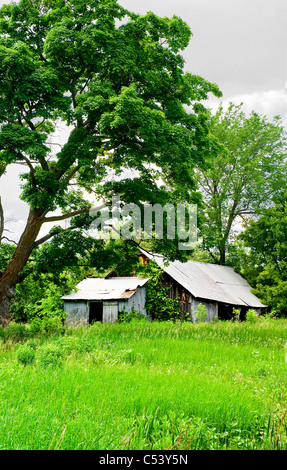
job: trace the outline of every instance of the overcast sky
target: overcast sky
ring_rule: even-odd
[[[126,8],[137,13],[143,14],[148,11],[152,11],[160,16],[180,16],[191,28],[193,36],[188,47],[183,54],[186,61],[186,70],[199,75],[218,85],[223,94],[222,101],[243,102],[246,112],[253,110],[271,117],[280,114],[287,127],[287,29],[286,25],[287,11],[287,0],[144,0],[119,0],[120,4]],[[17,221],[13,229],[17,231],[24,225],[24,217],[27,209],[23,203],[19,205],[17,186],[17,169],[13,168],[8,175],[0,179],[0,194],[4,202],[7,217],[14,217]],[[220,100],[213,99],[209,102],[209,106],[216,106]],[[0,6],[10,1],[0,0]]]
[[[218,85],[223,94],[223,100],[230,101],[245,101],[246,110],[255,109],[257,112],[271,116],[278,114],[287,120],[287,96],[286,92],[287,72],[287,30],[286,26],[287,12],[287,0],[148,0],[120,0],[120,4],[131,10],[142,14],[150,10],[161,16],[178,15],[190,26],[193,36],[188,47],[183,54],[186,60],[186,70],[199,75]]]

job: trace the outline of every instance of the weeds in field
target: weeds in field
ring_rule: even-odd
[[[287,340],[287,320],[258,319],[255,323],[246,322],[186,323],[133,321],[114,325],[101,324],[51,333],[40,331],[32,335],[29,327],[22,328],[12,327],[0,340],[0,449],[7,449],[198,449],[287,449],[287,367],[284,348]]]

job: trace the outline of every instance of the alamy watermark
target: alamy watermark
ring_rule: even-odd
[[[121,202],[119,197],[117,196],[112,198],[112,202],[111,206],[91,207],[89,214],[94,219],[89,229],[89,234],[97,238],[107,238],[118,239],[123,238],[129,240],[133,239],[138,240],[162,239],[166,237],[169,240],[178,240],[178,249],[185,250],[193,249],[197,241],[197,205],[193,204],[185,204],[179,203],[175,205],[167,203],[163,206],[159,204],[150,204],[144,205],[142,209],[137,205],[132,203],[126,204]]]

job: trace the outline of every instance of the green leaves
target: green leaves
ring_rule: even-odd
[[[245,275],[250,282],[255,288],[255,294],[259,296],[263,302],[270,306],[274,314],[282,316],[287,314],[287,297],[286,293],[287,281],[287,210],[286,195],[280,202],[264,211],[262,215],[256,220],[250,222],[245,231],[240,237],[243,241],[246,248],[246,253],[241,259],[241,265]]]
[[[242,110],[242,105],[238,106],[231,104],[225,113],[221,106],[215,114],[209,112],[210,146],[210,151],[204,167],[200,168],[196,175],[197,182],[200,186],[205,207],[202,233],[204,246],[209,250],[214,250],[213,255],[216,261],[225,264],[228,245],[235,223],[255,213],[260,209],[269,205],[272,200],[282,194],[286,188],[286,165],[285,161],[286,149],[285,132],[280,121],[276,118],[271,122],[264,116],[260,116],[253,112],[247,118]]]
[[[193,173],[196,164],[201,165],[209,149],[207,121],[202,101],[210,94],[221,95],[217,87],[200,77],[184,73],[184,60],[180,53],[188,44],[191,34],[188,25],[178,17],[160,18],[150,12],[143,16],[132,13],[121,7],[116,0],[22,0],[17,3],[4,6],[0,11],[0,166],[4,172],[10,163],[21,162],[26,170],[21,176],[24,183],[21,197],[30,207],[35,225],[27,224],[22,238],[23,244],[16,248],[12,263],[7,266],[5,274],[7,283],[15,282],[32,252],[38,234],[48,212],[58,210],[61,221],[76,209],[90,206],[90,202],[74,190],[80,186],[100,201],[105,196],[106,202],[119,191],[122,201],[138,201],[142,204],[170,200],[177,202],[194,198],[195,187]],[[82,215],[73,221],[71,229],[80,232],[87,226],[87,218]],[[67,232],[71,247],[78,246],[78,239]],[[115,184],[126,177],[125,170],[130,178],[125,184]],[[53,138],[60,128],[60,143]],[[104,266],[106,260],[97,253]],[[61,256],[69,256],[63,249]],[[59,237],[58,231],[50,236]],[[193,111],[188,113],[186,105]]]

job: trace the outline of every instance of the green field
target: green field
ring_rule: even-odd
[[[287,449],[287,365],[285,361],[285,344],[287,340],[287,320],[269,320],[248,323],[227,322],[205,323],[150,323],[143,321],[110,325],[97,324],[85,328],[67,329],[60,334],[48,335],[40,334],[30,337],[28,328],[19,343],[11,333],[0,341],[0,449],[99,449],[104,450],[177,449]]]

